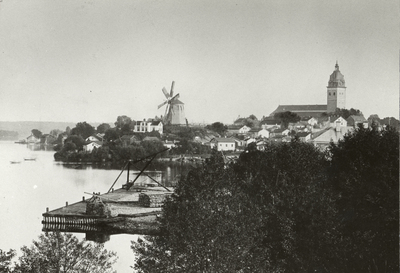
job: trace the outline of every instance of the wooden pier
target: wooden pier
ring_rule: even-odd
[[[171,195],[172,191],[163,187],[130,187],[128,190],[126,187],[104,194],[94,194],[88,199],[72,204],[67,204],[63,207],[43,213],[43,231],[80,232],[89,232],[109,235],[125,233],[130,234],[157,235],[159,231],[158,227],[157,217],[161,212],[163,201]]]

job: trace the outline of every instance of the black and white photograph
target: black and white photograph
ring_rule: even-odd
[[[268,273],[311,272],[387,273],[399,271],[399,49],[400,3],[393,0],[382,1],[206,0],[0,0],[0,273],[150,272],[263,272]]]

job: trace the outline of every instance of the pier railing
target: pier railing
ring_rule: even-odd
[[[42,222],[43,226],[43,231],[68,231],[72,232],[77,231],[75,232],[82,231],[100,231],[99,223],[99,219],[105,218],[104,216],[82,215],[63,215],[43,214],[43,218]]]

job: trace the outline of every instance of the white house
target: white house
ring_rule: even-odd
[[[148,121],[145,120],[141,121],[136,121],[133,131],[137,133],[143,133],[147,132],[158,131],[162,136],[163,132],[163,123],[160,121]]]
[[[228,138],[214,138],[210,141],[211,147],[212,148],[217,147],[217,150],[220,151],[235,151],[236,146],[235,141],[234,139]]]
[[[27,143],[40,143],[40,138],[35,137],[32,133],[31,135],[27,137]]]
[[[165,140],[164,144],[163,142],[164,147],[171,149],[172,148],[176,147],[176,143],[175,141],[171,141]]]
[[[88,153],[91,153],[92,152],[94,148],[100,148],[102,146],[102,142],[98,141],[93,141],[83,146],[83,150]]]
[[[269,131],[265,129],[261,129],[259,132],[258,130],[257,137],[265,138],[269,138],[270,134],[270,133]]]
[[[251,128],[245,125],[239,129],[239,134],[247,134],[251,129]]]
[[[86,141],[86,142],[101,141],[101,140],[98,136],[94,135],[93,135],[91,136],[90,136],[85,139]]]
[[[335,128],[339,126],[340,127],[347,127],[347,122],[344,118],[340,117],[338,117],[338,118],[330,122],[330,127]]]
[[[367,120],[366,120],[364,116],[363,116],[352,115],[348,117],[346,121],[347,121],[347,125],[356,128],[361,124],[364,128],[368,128],[369,125]]]
[[[310,141],[311,139],[311,133],[309,132],[300,132],[298,133],[297,134],[297,135],[301,141],[306,142]]]
[[[251,137],[246,139],[245,138],[246,144],[247,147],[250,143],[256,142],[256,139]]]
[[[147,131],[150,132],[154,131],[158,131],[160,134],[161,136],[163,133],[163,123],[160,121],[152,121],[147,123]]]
[[[147,123],[144,119],[143,121],[136,121],[134,127],[133,131],[138,133],[142,133],[146,132],[147,128]]]

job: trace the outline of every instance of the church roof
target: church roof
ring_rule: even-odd
[[[289,111],[297,114],[301,117],[310,116],[318,116],[327,111],[327,105],[279,105],[276,110],[271,113],[270,116],[275,116],[273,115],[277,113]]]
[[[344,87],[345,89],[345,82],[343,74],[342,75],[339,69],[338,63],[336,61],[335,69],[331,75],[328,83],[328,88],[331,87]]]

